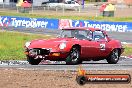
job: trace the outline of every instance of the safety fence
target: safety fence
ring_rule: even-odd
[[[56,14],[60,13],[64,15],[70,12],[73,13],[78,14],[82,14],[88,16],[100,16],[100,8],[102,4],[103,3],[90,3],[82,5],[77,6],[77,5],[57,4],[43,4],[39,6],[30,5],[32,6],[27,8],[20,7],[22,6],[17,6],[17,4],[15,3],[0,3],[0,11],[4,11],[7,12],[9,11],[21,13],[39,13],[43,14],[48,13],[56,13]],[[123,11],[121,12],[128,10],[128,12],[131,10],[131,9],[132,8],[127,5],[122,4],[118,5],[115,5],[116,9],[116,11],[115,16],[118,17],[123,16],[127,17],[125,16],[127,15],[122,14],[116,14],[117,13],[120,11]],[[127,16],[132,16],[131,15],[130,13],[130,15],[128,14]]]
[[[39,28],[37,29],[42,28],[52,30],[60,29],[70,27],[89,27],[98,28],[108,31],[124,32],[132,32],[132,22],[115,22],[101,21],[85,20],[79,20],[63,19],[55,19],[39,18],[33,18],[21,17],[5,16],[0,16],[0,26],[3,27],[8,27],[23,28]]]

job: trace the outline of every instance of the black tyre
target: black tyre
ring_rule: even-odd
[[[78,48],[77,47],[73,47],[70,52],[67,58],[66,59],[66,64],[74,64],[72,65],[78,64],[82,62],[80,59],[80,52]]]
[[[79,85],[84,85],[86,83],[87,79],[83,76],[78,76],[77,75],[76,80]]]
[[[41,61],[41,59],[35,59],[31,57],[27,57],[27,62],[28,60],[29,64],[34,65],[38,65]]]
[[[119,50],[118,49],[114,49],[111,53],[107,59],[107,62],[110,64],[116,64],[118,62],[120,54],[119,56]]]

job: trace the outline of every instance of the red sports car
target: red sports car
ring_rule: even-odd
[[[79,64],[83,61],[87,61],[91,60],[96,61],[104,59],[106,59],[109,64],[116,64],[118,61],[121,54],[123,53],[124,49],[120,41],[112,39],[109,38],[105,31],[104,31],[100,29],[90,28],[78,27],[74,27],[72,28],[68,28],[62,29],[61,33],[60,34],[57,38],[45,40],[45,39],[38,40],[34,40],[30,42],[26,42],[25,45],[26,50],[25,53],[30,64],[34,65],[38,65],[41,61],[42,60],[61,61],[65,61],[67,65],[68,64]]]

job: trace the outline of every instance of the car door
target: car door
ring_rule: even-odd
[[[100,57],[105,57],[107,55],[109,47],[108,49],[108,41],[106,35],[102,32],[104,31],[98,30],[96,31],[94,31],[93,34],[93,39],[95,43],[96,48],[95,46],[96,50],[96,52],[95,56]]]
[[[97,56],[98,54],[96,53],[99,53],[98,47],[99,48],[98,42],[94,41],[93,37],[93,33],[94,32],[90,31],[87,36],[87,39],[83,40],[81,40],[81,54],[82,58],[92,58]],[[97,47],[97,45],[98,45],[98,46]],[[97,54],[97,55],[96,56],[96,54]]]
[[[87,57],[90,58],[94,58],[106,56],[107,52],[108,47],[107,49],[108,43],[107,45],[108,42],[105,35],[104,35],[103,31],[98,30],[93,32],[92,32],[87,36],[89,36],[88,40],[83,40],[82,49],[82,57],[87,58]]]

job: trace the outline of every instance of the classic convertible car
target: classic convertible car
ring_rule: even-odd
[[[46,39],[35,40],[28,42],[25,43],[25,53],[27,57],[28,62],[32,65],[38,65],[41,61],[42,60],[61,61],[65,61],[67,65],[68,64],[79,64],[83,62],[81,61],[89,61],[91,60],[96,61],[106,59],[109,64],[116,64],[118,61],[121,54],[123,53],[124,49],[120,41],[109,38],[109,37],[106,33],[106,32],[100,29],[90,28],[78,27],[74,27],[72,28],[68,28],[62,29],[61,33],[60,34],[57,38],[45,40]]]

